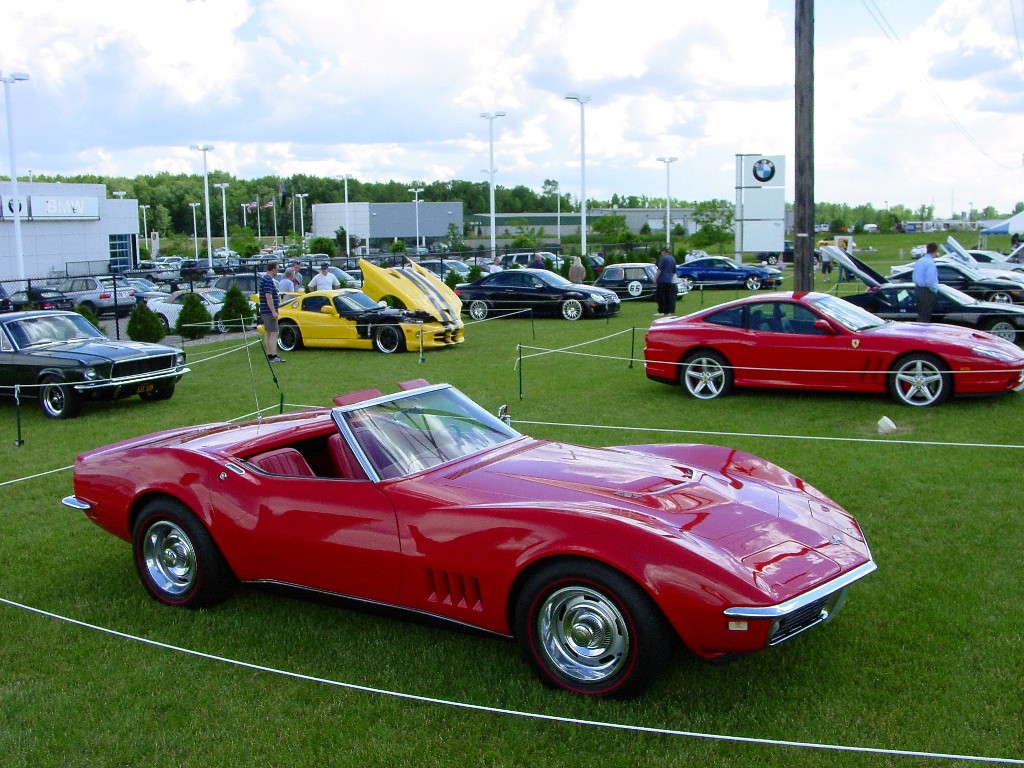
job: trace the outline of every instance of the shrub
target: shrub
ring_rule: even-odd
[[[126,328],[129,339],[136,341],[154,343],[160,342],[166,334],[163,322],[157,314],[151,310],[145,302],[140,302],[131,311]]]
[[[478,279],[483,276],[483,272],[482,267],[478,264],[473,264],[470,268],[467,278],[467,282],[472,282]]]
[[[454,270],[450,270],[447,274],[444,281],[447,286],[453,290],[462,280],[460,274]]]
[[[225,328],[234,331],[240,331],[244,328],[252,327],[255,321],[256,311],[237,285],[232,285],[226,293],[223,306],[217,318]]]
[[[187,295],[176,322],[174,331],[184,339],[191,340],[202,338],[209,330],[212,319],[202,300],[194,293]]]

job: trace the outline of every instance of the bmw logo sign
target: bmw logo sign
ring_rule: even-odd
[[[763,158],[753,164],[752,171],[754,178],[758,181],[764,183],[770,181],[774,176],[776,172],[775,164],[767,158]]]

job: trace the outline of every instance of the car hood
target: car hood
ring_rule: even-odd
[[[648,527],[665,537],[678,539],[685,548],[735,569],[757,571],[765,583],[782,592],[801,588],[871,559],[862,531],[852,517],[827,497],[778,466],[749,454],[716,446],[657,445],[609,448],[594,448],[522,438],[485,455],[482,461],[462,462],[408,478],[409,485],[428,484],[422,491],[467,508],[469,514],[489,507],[557,510],[569,514],[614,519],[628,525]]]
[[[400,300],[407,310],[425,312],[442,324],[462,327],[461,314],[462,302],[454,292],[431,272],[413,263],[401,267],[381,268],[361,258],[358,263],[363,275],[362,291],[377,302],[389,295]]]
[[[168,346],[143,342],[83,339],[30,348],[29,352],[36,356],[75,360],[87,365],[91,365],[107,361],[116,361],[165,354],[169,355],[179,353],[176,348]]]
[[[826,245],[821,247],[821,253],[828,253],[831,257],[832,261],[857,277],[869,287],[878,287],[889,282],[889,280],[857,258],[843,249],[833,245]]]
[[[869,334],[875,337],[895,338],[904,339],[914,342],[917,346],[935,348],[935,345],[955,345],[965,349],[970,349],[979,345],[1000,350],[1011,360],[1018,360],[1024,365],[1024,351],[1015,344],[992,336],[991,334],[970,328],[943,323],[925,323],[889,321],[882,325],[862,333],[862,337]]]

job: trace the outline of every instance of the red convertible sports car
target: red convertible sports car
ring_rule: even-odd
[[[999,394],[1024,389],[1024,351],[1014,344],[982,331],[935,323],[895,323],[880,318],[831,294],[787,292],[731,301],[681,318],[656,319],[645,337],[645,371],[649,379],[682,386],[695,398],[712,399],[728,393],[735,386],[809,389],[890,394],[901,403],[914,406],[938,405],[953,395]]]
[[[425,614],[518,640],[530,664],[546,684],[591,696],[636,696],[662,671],[679,641],[701,657],[718,659],[774,646],[832,618],[845,599],[848,586],[876,569],[858,522],[832,500],[777,465],[734,449],[703,445],[646,445],[594,448],[531,439],[450,387],[416,380],[390,396],[371,389],[335,398],[336,407],[310,409],[253,422],[189,427],[138,437],[82,454],[75,462],[74,493],[62,501],[130,544],[143,586],[158,600],[172,606],[201,607],[225,599],[236,582],[282,585]]]

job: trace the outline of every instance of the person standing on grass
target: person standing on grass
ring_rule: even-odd
[[[658,308],[656,315],[665,316],[674,314],[676,302],[675,282],[676,272],[676,263],[667,247],[663,247],[657,265],[655,294]]]
[[[936,303],[939,283],[937,267],[934,259],[938,251],[938,244],[930,241],[926,246],[926,253],[915,262],[912,273],[912,278],[915,288],[915,297],[918,322],[930,322],[933,311]]]
[[[277,354],[278,324],[278,313],[280,301],[276,278],[279,265],[275,260],[268,264],[267,269],[260,277],[258,290],[259,294],[260,313],[265,332],[264,337],[264,347],[266,355],[270,363],[281,363],[286,362]]]

